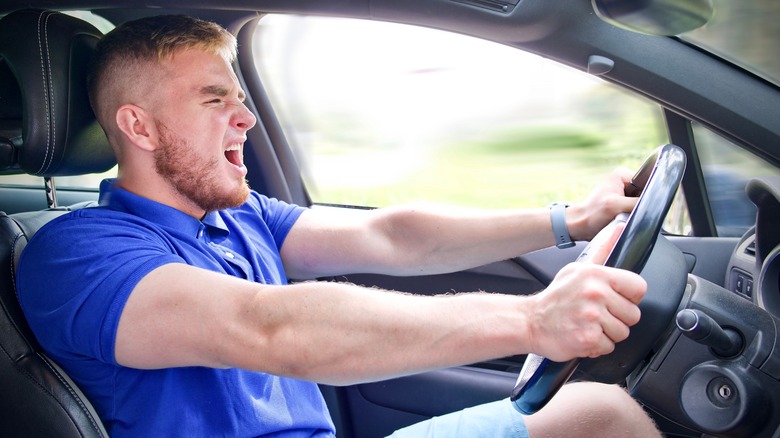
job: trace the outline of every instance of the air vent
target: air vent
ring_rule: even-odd
[[[755,257],[756,253],[756,245],[755,240],[752,240],[745,248],[744,253],[752,257]]]
[[[452,0],[455,2],[479,7],[499,12],[503,12],[506,13],[511,12],[520,0]]]

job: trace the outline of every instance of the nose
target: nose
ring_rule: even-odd
[[[252,112],[248,109],[244,103],[241,103],[238,107],[233,123],[235,127],[243,131],[247,131],[253,127],[256,123],[256,118]]]

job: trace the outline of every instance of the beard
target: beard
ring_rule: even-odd
[[[176,192],[206,212],[226,209],[241,206],[249,196],[249,188],[247,182],[242,177],[239,186],[234,189],[226,189],[220,182],[220,176],[214,171],[219,167],[220,161],[219,157],[204,159],[194,153],[193,149],[186,140],[176,135],[159,120],[156,124],[160,137],[160,145],[154,152],[156,172],[169,182]]]

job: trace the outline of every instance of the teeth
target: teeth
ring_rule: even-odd
[[[236,151],[240,150],[240,145],[238,144],[234,144],[230,146],[225,150],[230,151]]]

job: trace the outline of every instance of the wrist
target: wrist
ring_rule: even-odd
[[[566,224],[572,241],[590,240],[593,236],[588,234],[587,227],[588,219],[587,214],[581,205],[573,204],[566,209]]]

